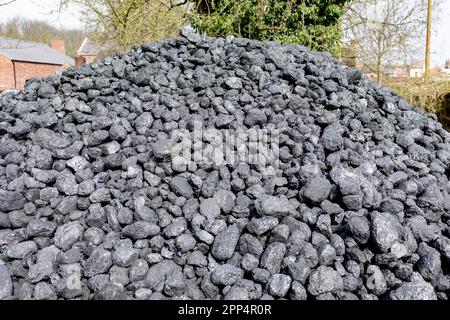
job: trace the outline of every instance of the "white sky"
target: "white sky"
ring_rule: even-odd
[[[57,27],[76,28],[82,28],[83,25],[77,16],[77,11],[73,8],[67,12],[59,12],[58,4],[58,0],[18,0],[6,6],[0,6],[0,22],[4,22],[12,18],[17,16],[32,19],[45,20]]]
[[[18,16],[33,19],[46,20],[53,25],[58,27],[75,28],[84,28],[80,18],[79,12],[76,7],[64,12],[58,12],[57,0],[16,0],[14,3],[0,7],[0,22],[4,22],[13,17]],[[434,15],[433,29],[431,46],[432,56],[432,66],[443,66],[445,59],[450,58],[450,0],[442,0],[442,4],[439,9]]]
[[[436,22],[432,25],[431,52],[432,64],[442,66],[446,59],[450,58],[450,0],[441,0],[443,2],[439,8],[438,12],[433,12],[434,16],[437,16],[438,20],[434,19],[431,21]]]

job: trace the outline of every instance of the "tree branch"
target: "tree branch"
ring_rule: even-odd
[[[11,0],[4,2],[0,2],[0,6],[5,6],[10,4],[16,1],[17,0]]]

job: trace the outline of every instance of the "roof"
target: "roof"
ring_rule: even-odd
[[[0,37],[0,53],[2,54],[11,60],[40,63],[60,65],[68,64],[70,65],[74,65],[74,60],[68,56],[61,53],[45,44],[21,40]]]
[[[413,69],[423,69],[424,67],[424,61],[422,60],[415,60],[417,61],[412,61],[411,65],[410,63],[410,68]]]
[[[409,66],[405,65],[397,65],[390,69],[389,72],[392,76],[408,76],[409,74]]]
[[[77,52],[77,55],[82,56],[95,56],[99,54],[99,47],[95,41],[89,38],[85,38],[83,42]]]

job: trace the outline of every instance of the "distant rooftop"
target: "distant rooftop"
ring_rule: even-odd
[[[420,69],[424,69],[424,60],[414,60],[416,61],[412,61],[410,65],[411,68]]]
[[[99,54],[99,46],[93,39],[89,38],[85,38],[83,42],[77,52],[77,55],[80,56],[95,56]]]
[[[18,61],[62,65],[66,64],[70,65],[74,65],[74,60],[68,56],[61,53],[45,44],[34,42],[0,37],[0,54],[2,54],[11,60]]]

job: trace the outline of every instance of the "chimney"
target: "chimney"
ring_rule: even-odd
[[[59,52],[63,54],[65,54],[65,44],[63,40],[52,40],[51,43],[51,48],[52,48]]]
[[[75,66],[78,67],[84,64],[86,64],[86,58],[82,56],[76,56],[75,59]]]

